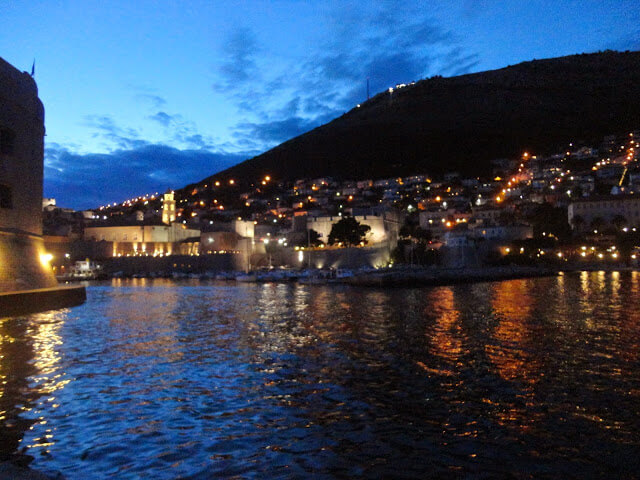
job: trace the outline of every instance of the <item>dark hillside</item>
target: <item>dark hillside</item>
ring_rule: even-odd
[[[435,174],[454,169],[467,174],[486,174],[490,159],[519,155],[525,148],[540,153],[553,151],[569,141],[596,141],[609,134],[640,127],[640,52],[608,52],[587,54],[527,62],[497,70],[448,78],[436,77],[396,90],[391,94],[384,92],[329,123],[288,141],[262,154],[218,174],[216,178],[256,178],[268,173],[280,180],[329,175],[338,178],[376,178],[427,172]]]

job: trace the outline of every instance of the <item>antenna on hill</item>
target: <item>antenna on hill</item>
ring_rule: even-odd
[[[33,78],[35,75],[35,57],[32,64],[31,75]]]
[[[370,98],[370,80],[368,76],[367,79],[366,86],[367,100],[371,99]]]

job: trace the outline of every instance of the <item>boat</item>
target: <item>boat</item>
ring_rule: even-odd
[[[76,261],[74,265],[70,267],[69,271],[63,275],[58,277],[59,280],[68,281],[75,281],[94,280],[104,278],[106,278],[106,274],[102,271],[102,266],[87,259],[82,261]]]

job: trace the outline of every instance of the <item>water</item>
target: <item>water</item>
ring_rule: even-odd
[[[131,280],[89,286],[87,303],[79,308],[0,321],[0,456],[19,450],[34,458],[30,466],[46,472],[62,472],[67,479],[132,478],[430,478],[634,478],[640,467],[640,273],[592,273],[448,287],[385,290],[330,286],[260,285]]]

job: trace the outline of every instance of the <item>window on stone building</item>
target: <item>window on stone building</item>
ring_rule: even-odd
[[[0,208],[4,208],[9,209],[13,208],[12,196],[12,192],[10,187],[5,185],[0,185]]]
[[[0,128],[0,154],[13,154],[15,147],[15,134],[12,130],[5,128]]]

